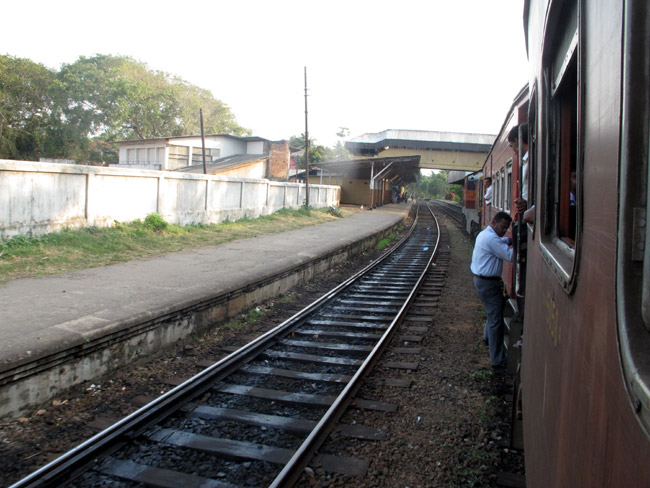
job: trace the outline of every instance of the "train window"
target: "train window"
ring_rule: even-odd
[[[556,234],[571,247],[575,247],[576,230],[575,225],[575,202],[577,159],[577,57],[574,52],[567,78],[560,86],[554,96],[551,105],[553,111],[551,123],[552,136],[555,140],[550,144],[554,150],[552,154],[555,165],[555,203]]]
[[[650,82],[647,69],[650,62],[650,44],[646,41],[650,35],[650,6],[646,0],[632,0],[626,5],[623,52],[625,58],[640,61],[625,63],[621,88],[623,94],[620,138],[620,148],[619,215],[617,265],[617,302],[619,349],[631,403],[645,428],[650,432],[650,333],[650,227],[647,223],[648,207],[650,200],[649,170],[650,162]]]
[[[501,208],[505,210],[506,208],[507,210],[507,204],[506,199],[507,189],[505,175],[505,171],[503,167],[500,171],[500,178],[502,187],[501,202]]]
[[[508,164],[508,171],[506,177],[506,194],[505,209],[510,211],[510,202],[512,199],[512,159]]]
[[[529,147],[528,168],[525,176],[527,180],[528,190],[528,206],[531,207],[535,205],[536,199],[536,173],[535,169],[536,165],[537,143],[536,139],[537,125],[536,115],[537,99],[537,92],[536,87],[533,87],[532,94],[530,100],[528,118],[528,129]]]
[[[503,187],[502,175],[501,172],[497,172],[497,177],[499,184],[499,188],[497,205],[499,209],[503,209],[502,201]]]
[[[501,185],[500,174],[498,171],[494,173],[494,178],[497,183],[496,193],[495,198],[494,204],[497,209],[501,209]]]
[[[505,187],[503,177],[503,170],[499,171],[498,176],[500,184],[499,201],[499,207],[502,211],[503,209],[503,196],[505,189]]]
[[[580,109],[580,93],[578,49],[579,34],[577,8],[577,2],[564,2],[561,12],[555,12],[557,16],[556,28],[545,41],[544,74],[547,84],[545,92],[545,125],[547,129],[545,144],[544,170],[545,188],[543,207],[543,235],[542,243],[548,263],[555,269],[555,273],[568,292],[572,289],[574,271],[577,234],[577,217],[579,209],[578,168]]]

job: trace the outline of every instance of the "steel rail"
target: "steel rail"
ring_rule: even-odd
[[[349,382],[338,396],[310,434],[296,451],[294,455],[272,483],[270,488],[280,488],[293,486],[317,450],[329,434],[335,424],[343,414],[361,385],[361,381],[372,368],[389,343],[419,290],[437,254],[440,241],[440,229],[438,221],[428,205],[426,207],[434,219],[437,231],[436,243],[429,259],[408,297],[383,335]]]
[[[446,201],[437,200],[430,203],[434,204],[433,205],[440,209],[448,216],[452,218],[459,223],[462,223],[463,214],[462,211],[462,207],[458,207],[450,203],[444,202]]]
[[[405,244],[416,228],[418,220],[418,215],[403,238],[390,250],[373,262],[282,323],[151,402],[44,466],[14,484],[9,488],[28,488],[50,486],[58,486],[74,477],[84,467],[102,457],[113,452],[130,440],[173,413],[192,400],[209,390],[214,383],[229,375],[262,351],[276,338],[299,326],[325,305],[389,258]]]

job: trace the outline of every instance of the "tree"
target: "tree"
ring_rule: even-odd
[[[342,140],[349,136],[349,129],[345,127],[340,127],[340,131],[336,134],[339,139],[336,145],[333,150],[335,154],[335,159],[340,160],[345,160],[350,159],[350,152],[346,149],[344,144]]]
[[[59,75],[67,95],[66,117],[87,137],[100,136],[107,141],[198,134],[200,125],[198,109],[203,108],[205,130],[209,133],[224,133],[236,135],[249,134],[247,130],[237,124],[234,116],[227,105],[213,97],[210,92],[160,71],[150,71],[145,64],[128,57],[118,57],[107,55],[98,55],[91,58],[82,57],[74,63],[63,67]]]
[[[72,159],[82,162],[117,162],[117,152],[114,142],[118,140],[188,135],[198,134],[200,130],[199,109],[203,109],[205,130],[209,133],[247,135],[251,132],[238,125],[229,107],[217,99],[209,92],[163,72],[150,70],[145,64],[128,57],[105,55],[90,57],[80,57],[75,63],[64,65],[58,73],[32,61],[0,55],[0,158],[37,159],[41,156]]]
[[[310,139],[309,152],[309,159],[310,165],[335,158],[334,157],[334,151],[321,145],[317,145],[315,139]],[[305,137],[304,133],[299,136],[291,136],[289,143],[291,147],[304,148],[305,144]],[[294,159],[297,168],[301,169],[305,169],[306,163],[305,165],[304,151],[303,154],[295,156]]]
[[[43,65],[24,59],[0,55],[0,158],[27,159],[36,159],[47,150],[48,133],[56,120],[56,99],[59,88],[54,73]]]
[[[228,106],[219,100],[215,99],[209,91],[189,84],[177,78],[175,86],[176,94],[180,102],[181,108],[182,132],[187,135],[200,133],[199,109],[203,109],[205,132],[211,134],[228,134],[238,136],[244,136],[251,135],[251,131],[238,125],[234,115]]]
[[[447,181],[447,172],[441,171],[428,175],[423,175],[418,184],[418,194],[426,198],[443,198],[449,191],[449,185]]]

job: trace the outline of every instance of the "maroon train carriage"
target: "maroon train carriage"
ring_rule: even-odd
[[[480,217],[480,226],[481,230],[490,224],[492,217],[501,210],[510,213],[514,220],[518,220],[514,201],[521,195],[520,175],[521,171],[519,160],[523,154],[515,154],[509,144],[507,137],[512,128],[527,121],[528,113],[528,88],[526,85],[515,98],[493,145],[484,162],[480,187],[480,198],[479,202],[482,210]],[[515,267],[509,263],[504,263],[503,272],[503,277],[509,297],[514,300],[517,294]],[[486,177],[492,177],[492,205],[485,205],[483,199],[485,190],[484,181]],[[517,305],[511,300],[510,306],[516,314]],[[512,237],[512,228],[506,236]]]
[[[521,370],[526,477],[528,487],[650,487],[650,245],[646,220],[648,200],[648,154],[650,81],[650,3],[646,0],[525,0],[524,24],[531,71],[529,119],[532,200],[535,205],[535,224],[528,227],[523,348]]]

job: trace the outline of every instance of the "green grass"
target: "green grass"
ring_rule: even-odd
[[[253,324],[261,317],[263,317],[266,312],[265,310],[258,307],[255,307],[244,314],[237,319],[228,322],[224,325],[231,330],[238,330],[242,329],[247,326]]]
[[[382,249],[397,237],[396,236],[395,234],[391,234],[388,238],[385,238],[378,242],[376,246],[376,249],[380,250]]]
[[[0,241],[0,284],[14,279],[36,277],[152,257],[183,250],[217,245],[239,239],[287,231],[340,219],[328,209],[302,208],[298,210],[283,209],[273,214],[253,219],[249,218],[210,225],[203,224],[180,226],[168,223],[157,214],[151,214],[143,221],[139,220],[127,223],[117,222],[111,227],[89,227],[78,230],[66,230],[37,237],[16,236],[6,241]],[[346,217],[357,212],[354,208],[339,209],[342,216]]]

